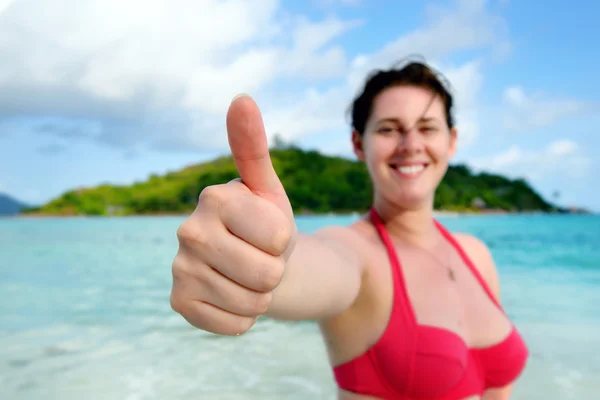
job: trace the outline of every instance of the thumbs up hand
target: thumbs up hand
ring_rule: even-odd
[[[271,162],[264,127],[259,109],[250,97],[242,96],[234,99],[227,114],[228,141],[240,178],[231,182],[205,188],[200,195],[198,204],[192,215],[181,224],[177,232],[180,247],[172,265],[173,283],[171,294],[171,307],[195,327],[217,334],[238,335],[245,332],[253,326],[258,316],[268,311],[273,291],[278,285],[283,277],[285,265],[293,249],[297,231],[290,202]]]

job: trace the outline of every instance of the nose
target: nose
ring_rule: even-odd
[[[401,151],[408,153],[417,153],[423,150],[423,144],[421,135],[414,128],[404,132],[400,136],[400,141],[399,146]]]

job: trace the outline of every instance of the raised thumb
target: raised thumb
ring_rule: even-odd
[[[233,158],[242,181],[251,191],[263,197],[280,196],[284,193],[283,187],[273,167],[269,152],[267,139],[261,113],[257,105],[252,98],[246,95],[238,95],[233,100],[228,111],[226,121],[229,144]]]

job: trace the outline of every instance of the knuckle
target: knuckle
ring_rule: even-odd
[[[179,240],[187,240],[193,237],[194,237],[194,233],[195,229],[193,222],[190,217],[180,224],[180,225],[177,230],[177,236]]]
[[[195,219],[188,218],[178,227],[177,232],[177,237],[180,243],[190,243],[204,244],[208,243],[209,236],[204,228],[203,229]]]
[[[172,270],[173,278],[178,277],[181,273],[182,272],[186,270],[186,263],[184,262],[184,258],[180,248],[173,260],[172,265]]]
[[[210,206],[215,204],[222,200],[223,196],[223,185],[210,185],[212,186],[207,186],[202,189],[199,196],[199,206],[209,205]]]
[[[191,279],[198,274],[200,268],[196,267],[203,264],[200,263],[196,264],[190,262],[190,258],[186,252],[185,253],[186,248],[180,248],[175,257],[172,264],[172,270],[173,284],[174,290],[186,283]]]
[[[177,313],[181,314],[183,315],[185,311],[185,302],[176,290],[172,290],[170,297],[170,305],[171,309]]]
[[[211,268],[201,262],[195,263],[192,262],[179,251],[172,264],[172,287],[170,297],[170,305],[173,310],[182,315],[191,311],[191,304],[192,300],[188,298],[191,291],[198,297],[206,297],[209,293],[210,288],[207,269]]]

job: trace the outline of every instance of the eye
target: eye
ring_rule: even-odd
[[[433,133],[437,131],[437,128],[433,126],[425,126],[421,128],[421,131],[427,133]]]
[[[377,129],[377,132],[380,133],[384,134],[393,132],[395,129],[391,127],[381,127]]]

